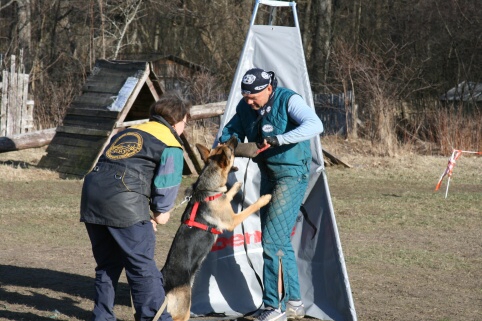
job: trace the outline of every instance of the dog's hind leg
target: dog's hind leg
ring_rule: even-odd
[[[189,304],[189,306],[187,310],[185,316],[184,314],[184,319],[181,321],[186,321],[190,319],[190,310],[191,304]]]
[[[173,321],[186,321],[190,318],[191,296],[191,288],[188,284],[187,286],[178,287],[171,290],[167,295],[168,302],[167,307],[169,313],[171,314]]]

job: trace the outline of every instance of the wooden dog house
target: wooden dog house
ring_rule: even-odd
[[[139,121],[149,118],[149,106],[158,99],[164,91],[153,71],[151,63],[144,61],[118,61],[98,60],[82,89],[82,94],[73,101],[67,110],[62,125],[57,127],[56,133],[47,149],[47,154],[39,161],[39,167],[57,171],[62,178],[83,178],[94,166],[111,137],[124,128]],[[196,169],[185,151],[185,167],[184,174],[197,174]],[[184,144],[188,143],[183,138]]]

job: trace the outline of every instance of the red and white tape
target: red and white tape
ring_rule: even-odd
[[[452,154],[450,158],[449,159],[447,167],[444,172],[441,176],[435,188],[435,192],[439,190],[442,184],[443,179],[446,175],[448,178],[446,191],[445,198],[447,198],[449,185],[450,183],[451,175],[452,177],[454,166],[455,168],[456,160],[464,153],[475,154],[482,155],[482,152],[468,151],[460,150],[456,150],[454,149]]]

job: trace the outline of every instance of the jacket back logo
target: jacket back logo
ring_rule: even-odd
[[[143,144],[143,140],[142,136],[138,133],[134,132],[128,132],[118,137],[115,141],[109,148],[106,152],[106,157],[110,159],[122,159],[131,157],[139,152],[142,148]]]

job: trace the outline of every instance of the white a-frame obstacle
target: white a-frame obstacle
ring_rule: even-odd
[[[312,159],[310,182],[303,206],[299,213],[292,242],[297,257],[302,298],[308,316],[324,320],[356,320],[356,314],[336,223],[325,171],[320,140],[317,136],[311,141]],[[260,223],[258,215],[253,215],[232,233],[225,233],[220,235],[197,276],[194,284],[191,313],[193,317],[200,316],[208,316],[233,319],[245,315],[253,314],[262,304],[262,255]],[[288,2],[259,0],[255,4],[248,33],[235,75],[220,128],[222,129],[235,113],[236,105],[242,97],[240,89],[241,79],[246,71],[254,66],[276,72],[280,86],[289,88],[300,94],[313,109],[314,105],[300,34],[295,2]],[[255,201],[259,196],[259,170],[256,164],[245,158],[237,158],[235,164],[240,169],[230,177],[230,183],[237,181],[244,181],[245,196],[243,205],[241,197],[233,201],[233,205],[238,211]],[[273,19],[267,25],[256,24],[259,9],[266,11],[275,18],[275,11],[292,10],[292,26],[273,25]]]

